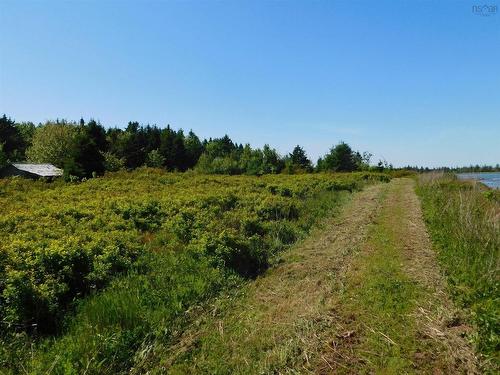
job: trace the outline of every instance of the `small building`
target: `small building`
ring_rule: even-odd
[[[63,170],[58,168],[51,164],[25,163],[11,163],[5,167],[0,170],[0,177],[9,177],[18,176],[35,179],[42,178],[46,178],[51,179],[57,177],[63,176]]]

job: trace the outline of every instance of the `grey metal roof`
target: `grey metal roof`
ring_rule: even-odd
[[[12,165],[16,168],[23,171],[34,174],[44,177],[49,177],[62,176],[64,171],[60,169],[51,164],[41,164],[19,163],[13,163]]]

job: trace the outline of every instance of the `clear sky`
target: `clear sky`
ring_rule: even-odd
[[[384,158],[395,165],[415,164],[428,166],[500,163],[500,1],[485,1],[498,7],[498,12],[487,17],[473,13],[472,7],[482,1],[241,1],[12,1],[0,0],[0,111],[16,120],[37,122],[58,118],[73,120],[95,118],[107,126],[124,126],[131,120],[194,131],[202,137],[229,135],[234,141],[260,146],[268,142],[282,153],[290,151],[296,143],[302,145],[314,161],[340,140],[346,141],[356,149],[373,153],[375,159]]]

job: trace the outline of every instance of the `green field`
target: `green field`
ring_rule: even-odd
[[[389,180],[389,176],[374,173],[243,176],[235,177],[169,173],[152,169],[143,169],[133,172],[120,172],[77,184],[35,182],[18,179],[0,181],[0,205],[3,209],[0,221],[0,314],[2,322],[0,364],[7,372],[58,373],[113,373],[126,370],[134,365],[139,350],[145,350],[149,341],[169,342],[185,324],[191,309],[223,291],[231,289],[260,274],[276,261],[281,251],[307,234],[319,219],[337,210],[351,192],[362,189],[366,184]]]
[[[206,175],[192,172],[172,173],[157,169],[141,168],[131,172],[121,171],[77,183],[33,181],[18,178],[0,179],[0,319],[0,373],[13,374],[218,373],[222,374],[319,373],[377,372],[382,373],[494,373],[498,366],[498,326],[499,192],[446,174],[403,175],[361,172],[250,176]]]

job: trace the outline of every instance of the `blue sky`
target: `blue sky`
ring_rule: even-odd
[[[373,152],[375,159],[384,158],[395,165],[415,164],[428,166],[500,163],[500,13],[485,17],[472,13],[472,6],[478,1],[274,1],[270,2],[250,1],[2,1],[0,5],[0,111],[17,120],[38,122],[56,118],[95,118],[107,126],[124,126],[131,120],[194,131],[202,137],[230,135],[235,141],[260,146],[268,142],[282,153],[290,151],[296,143],[302,145],[314,161],[340,140],[350,143],[356,150]]]

